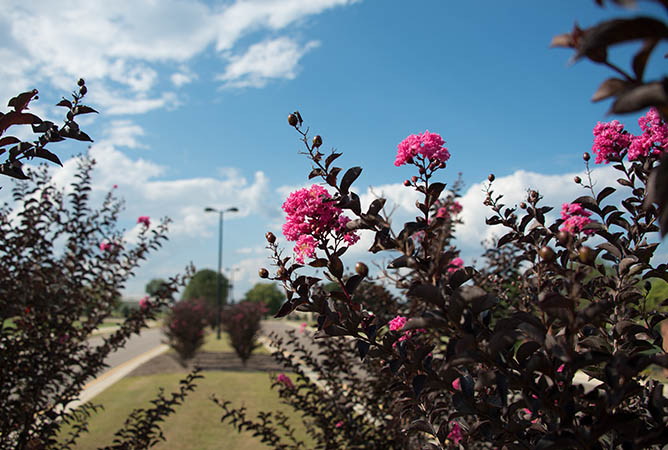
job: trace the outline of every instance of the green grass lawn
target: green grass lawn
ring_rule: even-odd
[[[206,336],[204,346],[199,350],[209,352],[229,352],[234,353],[234,349],[232,347],[230,343],[229,335],[223,331],[221,334],[221,338],[219,341],[216,337],[217,335],[215,331],[209,331]],[[271,354],[264,346],[259,346],[252,354]]]
[[[290,408],[280,403],[278,393],[270,390],[269,374],[262,372],[212,371],[203,373],[205,378],[197,380],[197,389],[188,395],[183,405],[177,407],[176,412],[167,418],[162,427],[166,441],[152,448],[161,449],[269,449],[248,433],[239,434],[229,423],[221,424],[220,419],[223,413],[221,409],[208,398],[214,393],[218,398],[229,400],[236,406],[245,405],[250,417],[254,417],[257,412],[281,410],[290,415],[297,430],[297,437],[309,443],[297,414]],[[94,399],[94,403],[104,405],[104,409],[91,419],[89,428],[91,432],[83,435],[75,448],[82,449],[92,449],[111,444],[115,432],[120,428],[132,409],[139,407],[148,407],[150,400],[154,398],[160,386],[164,387],[166,393],[176,390],[179,380],[186,374],[158,374],[160,375],[127,377],[118,382]]]

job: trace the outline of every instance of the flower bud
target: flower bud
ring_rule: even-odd
[[[525,209],[527,208],[527,204],[525,202],[521,202],[519,206],[520,206],[521,209]]]
[[[368,274],[368,267],[365,263],[361,262],[358,262],[355,267],[356,273],[362,277],[366,277]]]
[[[298,123],[298,121],[297,116],[293,114],[289,114],[288,118],[288,122],[290,126],[296,127]]]
[[[568,243],[570,239],[570,235],[568,232],[561,230],[557,235],[557,239],[562,246],[567,246]]]
[[[407,179],[408,180],[405,180],[403,184],[405,185],[403,186],[407,186],[407,187],[411,185],[411,181]]]
[[[545,262],[549,263],[554,261],[556,257],[556,254],[553,249],[548,246],[544,246],[540,248],[539,253],[540,258]]]
[[[313,139],[312,142],[312,146],[316,148],[320,147],[322,144],[322,139],[320,135],[316,135]]]
[[[285,267],[279,267],[276,275],[279,279],[283,280],[287,278],[288,278],[288,273]]]
[[[574,178],[574,182],[577,184],[580,184],[582,180],[581,179],[579,176],[575,176]]]
[[[77,83],[79,87],[81,87],[85,85],[85,82],[83,78],[80,78]]]
[[[529,200],[533,202],[536,202],[538,199],[539,195],[537,191],[533,190],[532,189],[529,193]]]
[[[80,95],[85,96],[87,92],[87,87],[84,85],[80,87],[79,91]]]
[[[585,161],[589,161],[590,159],[590,154],[588,152],[584,152],[583,156],[583,160]]]
[[[580,262],[587,265],[591,265],[594,263],[595,257],[594,250],[589,247],[585,246],[581,246],[578,250],[578,255]]]
[[[273,244],[276,240],[276,236],[271,232],[267,232],[265,235],[266,240],[271,244]]]
[[[418,181],[418,177],[416,176],[412,176],[411,181],[414,183]]]
[[[495,180],[495,176],[493,173],[488,175],[488,180],[489,182],[493,182]]]
[[[261,268],[258,272],[260,278],[261,278],[265,279],[269,277],[269,273],[267,269],[265,268]]]

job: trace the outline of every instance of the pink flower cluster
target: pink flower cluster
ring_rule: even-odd
[[[645,115],[637,120],[643,133],[639,136],[634,136],[624,129],[623,125],[616,120],[606,123],[599,123],[593,128],[594,140],[592,151],[596,155],[595,164],[608,163],[611,157],[618,157],[623,150],[628,150],[628,160],[632,161],[650,154],[660,154],[668,149],[668,125],[662,121],[659,113],[655,108],[651,108]]]
[[[389,327],[390,331],[397,331],[402,329],[405,325],[407,321],[406,317],[401,316],[397,316],[389,322]]]
[[[437,212],[437,217],[442,218],[450,218],[451,216],[459,214],[463,208],[459,202],[456,201],[448,206],[444,206],[439,208]]]
[[[343,421],[338,421],[335,425],[336,428],[341,428],[343,425],[344,424]]]
[[[350,219],[342,214],[342,210],[334,205],[334,202],[330,201],[331,197],[325,188],[319,185],[314,185],[309,188],[300,189],[290,194],[282,207],[287,215],[286,222],[283,226],[283,233],[289,241],[297,241],[294,250],[298,263],[304,263],[304,257],[313,258],[318,240],[326,239],[328,233],[333,233],[335,237],[339,237],[350,246],[360,239],[355,233],[346,231],[346,224]]]
[[[561,216],[564,221],[560,229],[562,231],[566,231],[570,233],[576,233],[581,231],[587,235],[594,233],[594,229],[582,229],[588,224],[593,221],[588,217],[591,216],[591,212],[587,211],[578,203],[564,203],[562,206]]]
[[[137,221],[138,224],[142,224],[149,228],[150,225],[150,217],[148,216],[140,216]]]
[[[450,261],[447,269],[448,273],[451,273],[456,271],[463,267],[464,264],[462,259],[458,257]]]
[[[595,164],[608,163],[611,156],[618,157],[621,151],[631,144],[632,135],[625,131],[623,124],[615,120],[608,123],[604,123],[598,122],[593,130],[594,138],[594,142],[592,148],[593,153],[596,155]]]
[[[103,242],[99,244],[99,247],[102,252],[104,252],[111,249],[112,245],[111,243],[107,242]]]
[[[658,112],[655,108],[651,108],[644,117],[639,118],[638,122],[643,133],[639,136],[634,136],[628,151],[628,157],[631,161],[636,159],[640,156],[647,156],[651,153],[658,154],[668,149],[668,125],[663,122]]]
[[[447,436],[448,439],[452,440],[455,445],[459,445],[459,443],[463,438],[463,437],[460,425],[456,422],[452,422],[452,427],[450,432]]]
[[[144,310],[150,306],[149,295],[142,297],[139,302],[140,309]]]
[[[290,378],[284,374],[282,373],[278,375],[277,380],[278,382],[283,384],[286,388],[292,389],[294,386]]]
[[[428,130],[421,134],[414,134],[409,136],[398,145],[398,150],[394,165],[398,167],[407,163],[411,163],[418,154],[431,161],[445,162],[450,158],[450,154],[447,148],[443,146],[445,142],[439,134],[431,133]]]

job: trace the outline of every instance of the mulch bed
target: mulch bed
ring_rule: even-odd
[[[150,375],[162,373],[185,373],[191,371],[196,365],[205,370],[260,371],[273,371],[277,372],[285,370],[282,366],[275,361],[270,355],[260,354],[253,355],[249,358],[245,367],[235,353],[202,352],[198,352],[194,358],[185,367],[180,364],[177,357],[174,353],[168,352],[154,358],[140,366],[130,373],[129,376],[137,376]]]

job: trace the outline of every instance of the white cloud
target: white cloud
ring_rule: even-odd
[[[296,78],[298,63],[302,56],[310,50],[317,47],[319,43],[313,40],[304,46],[299,45],[296,41],[286,37],[281,37],[276,39],[268,40],[254,44],[241,56],[228,56],[230,62],[224,73],[216,78],[224,82],[224,87],[233,88],[255,87],[259,88],[264,86],[273,79],[292,79]]]
[[[110,129],[107,133],[106,140],[117,146],[121,146],[129,148],[144,148],[147,147],[136,138],[144,136],[145,133],[142,127],[128,120],[115,120],[110,123]]]
[[[555,209],[548,214],[548,222],[556,220],[560,213],[562,203],[570,202],[583,195],[592,195],[572,180],[576,174],[586,180],[584,173],[573,173],[558,175],[548,175],[520,170],[510,175],[497,178],[492,185],[494,196],[503,195],[501,202],[507,206],[516,206],[526,199],[528,189],[535,189],[544,197],[540,205],[551,206]],[[482,249],[481,243],[490,239],[505,231],[501,226],[487,226],[484,219],[493,215],[491,209],[483,204],[486,195],[483,188],[489,183],[485,182],[473,183],[459,200],[463,207],[461,218],[464,223],[456,228],[456,244],[462,249],[466,262],[481,255]],[[614,186],[618,176],[613,168],[609,166],[594,169],[591,176],[596,186]]]
[[[191,83],[197,76],[193,74],[184,72],[176,72],[178,73],[173,73],[170,77],[171,82],[177,87],[180,87],[187,84]]]
[[[75,0],[56,3],[46,0],[28,2],[3,2],[3,14],[0,18],[1,59],[13,63],[0,66],[0,75],[4,81],[0,93],[5,98],[23,90],[47,83],[59,90],[68,91],[80,76],[88,81],[92,99],[108,114],[136,114],[178,104],[172,92],[157,92],[162,70],[166,68],[173,73],[167,76],[174,86],[179,87],[197,78],[187,65],[213,45],[221,55],[228,55],[242,38],[252,33],[256,34],[245,49],[237,49],[224,73],[225,86],[264,86],[269,80],[281,78],[292,79],[297,75],[299,58],[316,45],[314,41],[302,46],[284,37],[267,40],[267,32],[274,34],[309,17],[335,7],[351,4],[354,0],[241,0],[214,5],[194,0],[119,0],[112,2],[94,2]]]

